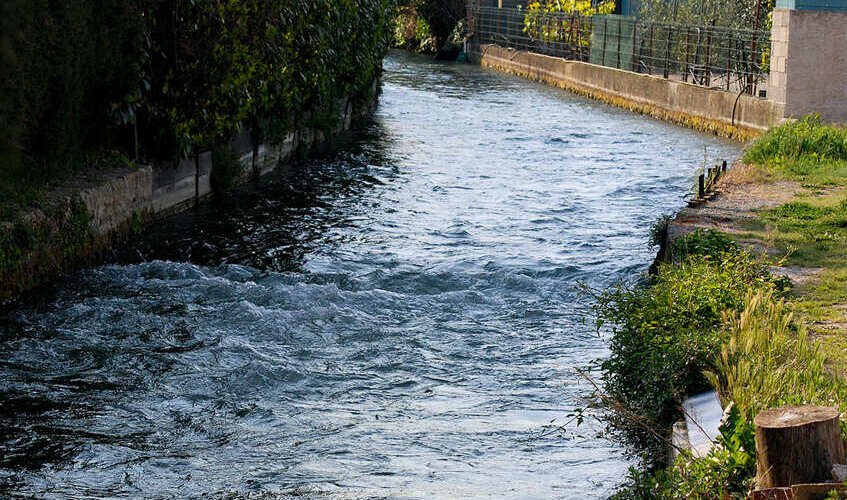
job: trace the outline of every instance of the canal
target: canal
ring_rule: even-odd
[[[603,437],[602,426],[591,421],[556,432],[590,390],[573,371],[606,354],[603,338],[592,329],[577,283],[598,287],[645,272],[654,255],[647,247],[650,224],[659,216],[678,209],[704,161],[738,156],[740,145],[622,111],[525,80],[464,66],[395,54],[387,58],[378,112],[337,149],[287,167],[235,192],[160,223],[115,254],[107,265],[74,273],[26,297],[0,316],[0,493],[39,498],[137,497],[142,498],[605,498],[620,483],[631,463],[620,445]]]

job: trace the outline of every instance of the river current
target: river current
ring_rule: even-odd
[[[735,158],[741,146],[584,99],[559,90],[475,67],[394,54],[387,58],[379,109],[338,148],[278,171],[257,182],[160,223],[115,254],[106,265],[77,272],[27,296],[0,316],[0,496],[47,498],[605,498],[622,480],[630,463],[620,445],[601,436],[602,427],[592,421],[557,432],[590,389],[573,370],[607,354],[604,340],[592,329],[577,283],[599,287],[644,273],[655,254],[646,246],[651,222],[679,208],[705,159]]]

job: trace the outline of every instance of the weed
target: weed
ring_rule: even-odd
[[[719,258],[725,253],[738,251],[738,244],[725,234],[714,230],[705,230],[699,229],[693,233],[674,240],[671,253],[674,259],[680,260],[688,256],[703,256],[709,258]]]
[[[673,217],[674,216],[666,214],[659,217],[652,225],[650,231],[650,235],[648,243],[650,248],[661,248],[665,243],[667,239],[669,225]]]

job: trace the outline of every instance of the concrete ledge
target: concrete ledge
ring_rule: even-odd
[[[578,61],[574,61],[523,51],[514,50],[492,45],[483,45],[473,57],[483,66],[522,76],[560,87],[576,93],[650,116],[728,137],[745,140],[759,135],[782,120],[784,107],[768,100],[716,90],[695,85]]]
[[[152,194],[153,212],[158,213],[169,210],[177,206],[190,205],[197,196],[197,166],[194,159],[185,159],[174,167],[165,167],[155,168],[153,172]]]
[[[173,165],[130,167],[120,166],[97,172],[96,178],[59,187],[49,194],[49,214],[39,207],[21,215],[18,224],[26,225],[37,238],[34,246],[20,249],[23,254],[12,266],[0,267],[0,304],[71,269],[99,262],[106,250],[126,239],[128,235],[141,230],[154,218],[162,218],[192,207],[201,199],[211,194],[212,152],[205,151],[192,158],[184,159]],[[322,146],[324,142],[350,128],[353,116],[372,111],[376,104],[377,80],[355,103],[352,99],[340,99],[337,104],[338,122],[328,133],[303,126],[285,136],[280,143],[274,145],[258,144],[248,130],[243,131],[229,143],[244,168],[234,184],[240,184],[272,171],[297,155]],[[0,236],[15,229],[15,223],[0,221]],[[369,101],[363,96],[373,96]],[[79,224],[86,219],[87,225]]]
[[[91,218],[90,225],[97,234],[106,234],[116,230],[127,222],[139,217],[146,218],[153,212],[152,196],[153,174],[151,166],[144,166],[139,168],[128,168],[101,184],[81,190],[79,194]]]

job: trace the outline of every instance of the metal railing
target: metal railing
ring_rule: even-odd
[[[713,26],[688,26],[660,23],[613,15],[586,17],[578,14],[535,12],[524,9],[510,9],[469,5],[469,25],[479,44],[492,44],[648,74],[714,88],[741,93],[756,94],[767,80],[770,60],[770,32],[762,30],[745,30],[724,28]]]

